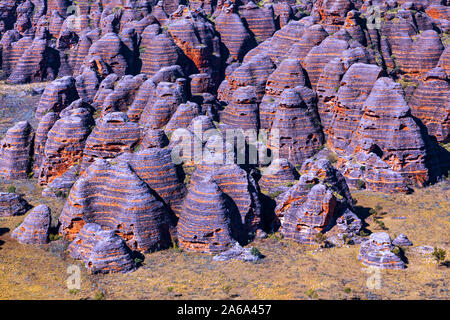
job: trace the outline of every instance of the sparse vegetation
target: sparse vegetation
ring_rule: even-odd
[[[61,238],[59,234],[49,234],[49,241],[56,241],[60,239]]]
[[[311,299],[318,299],[318,293],[313,289],[309,289],[304,293]]]
[[[309,190],[310,190],[317,184],[313,183],[307,183],[306,185],[306,189]]]
[[[275,232],[277,233],[272,233],[268,235],[268,238],[276,241],[280,241],[283,240],[284,236],[279,232]]]
[[[250,251],[251,254],[257,257],[261,257],[262,255],[258,248],[256,247],[252,247]]]
[[[73,295],[77,295],[79,292],[79,290],[77,289],[71,289],[70,288],[69,293]]]
[[[332,164],[336,164],[338,161],[338,157],[334,152],[330,152],[327,156],[327,158]]]
[[[365,187],[365,182],[363,180],[359,179],[358,179],[356,183],[356,188],[359,190],[365,189],[366,185]]]
[[[16,187],[12,185],[8,187],[7,192],[10,193],[15,193],[16,191]]]
[[[102,291],[97,291],[94,296],[94,300],[104,300],[106,297],[105,293]]]
[[[434,247],[434,252],[433,250],[432,255],[436,261],[438,265],[441,265],[445,260],[446,256],[446,252],[444,249],[440,248]]]

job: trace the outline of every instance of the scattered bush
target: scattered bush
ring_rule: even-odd
[[[251,254],[257,257],[261,257],[262,255],[258,248],[254,247],[252,247],[250,251]]]
[[[446,251],[444,249],[440,248],[434,247],[434,250],[432,254],[438,264],[439,265],[440,265],[445,261],[446,255]]]
[[[318,296],[317,292],[313,289],[308,289],[305,293],[309,298],[313,299],[317,299],[318,297]]]
[[[306,183],[306,188],[307,190],[311,190],[315,185],[315,183],[308,183],[307,185]]]
[[[49,241],[56,241],[60,239],[61,238],[59,234],[49,234]]]
[[[358,179],[356,183],[356,188],[359,190],[365,189],[366,188],[365,183],[363,180],[359,179]]]
[[[105,293],[102,291],[97,291],[94,296],[94,300],[104,300],[105,298]]]
[[[69,292],[70,294],[75,295],[79,293],[79,290],[77,289],[70,289]]]
[[[283,234],[279,233],[281,232],[275,232],[277,233],[272,233],[268,235],[268,238],[274,240],[279,241],[283,239],[284,238]]]
[[[331,153],[331,152],[327,155],[327,159],[333,164],[337,163],[338,159],[337,155],[335,153]]]
[[[7,190],[8,193],[15,193],[16,191],[16,187],[14,186],[9,186]]]
[[[398,256],[400,255],[401,251],[401,249],[397,246],[396,246],[390,251],[393,253]]]
[[[138,267],[142,265],[143,261],[143,259],[136,257],[134,260],[134,262]]]

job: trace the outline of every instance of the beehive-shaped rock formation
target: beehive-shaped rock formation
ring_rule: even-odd
[[[299,86],[305,86],[307,83],[303,68],[298,60],[289,58],[282,61],[275,71],[268,78],[265,89],[265,94],[259,107],[260,111],[260,116],[261,128],[270,129],[277,108],[278,98],[285,89],[292,88]]]
[[[180,247],[188,251],[193,251],[209,253],[215,253],[224,251],[230,247],[235,240],[233,240],[232,221],[229,202],[222,191],[215,182],[208,178],[203,179],[191,184],[184,203],[184,208],[181,214],[177,227],[178,240]]]
[[[87,223],[80,231],[76,238],[70,244],[68,248],[70,255],[75,259],[82,260],[91,273],[112,273],[119,272],[123,273],[135,270],[136,267],[132,255],[131,251],[126,245],[123,239],[115,234],[113,230],[103,230],[101,226],[95,223]]]
[[[95,158],[109,159],[117,156],[124,152],[133,150],[140,140],[141,136],[141,129],[138,124],[129,121],[128,116],[122,112],[113,112],[107,114],[98,121],[94,129],[87,139],[86,142],[84,152],[84,160],[91,163]]]
[[[0,192],[0,217],[11,216],[21,215],[25,213],[30,207],[26,200],[23,199],[19,194],[11,193],[6,193]]]
[[[299,182],[297,183],[286,192],[282,194],[276,199],[277,204],[275,211],[277,218],[283,223],[284,218],[290,210],[297,210],[294,208],[303,204],[306,200],[309,193],[313,186],[320,184],[325,186],[335,197],[335,209],[336,213],[335,217],[338,217],[348,209],[353,209],[354,201],[350,193],[348,186],[344,177],[327,159],[321,158],[320,153],[316,155],[320,158],[308,158],[303,164],[300,171],[301,176]]]
[[[125,45],[121,39],[115,33],[109,32],[104,35],[97,41],[93,43],[89,50],[88,56],[86,58],[87,60],[93,57],[98,56],[106,65],[109,70],[119,76],[122,76],[129,72],[129,64],[127,55],[125,55]]]
[[[320,44],[329,34],[323,29],[322,25],[318,24],[314,24],[314,25],[307,27],[304,31],[300,39],[292,44],[289,50],[286,54],[286,57],[298,59],[296,60],[303,64],[304,59],[312,48]]]
[[[61,112],[64,108],[68,107],[71,103],[79,98],[76,88],[75,83],[75,78],[67,76],[56,80],[47,85],[42,95],[36,110],[36,118],[39,120],[48,112],[52,111],[57,113]]]
[[[33,43],[25,50],[12,71],[12,72],[8,79],[9,83],[17,84],[22,83],[42,81],[55,79],[58,73],[55,65],[59,55],[57,51],[47,46],[47,38],[38,36],[33,41]]]
[[[177,109],[179,105],[186,102],[184,90],[180,83],[160,82],[156,88],[156,96],[153,101],[148,101],[146,106],[143,111],[140,118],[140,124],[153,129],[158,129],[164,127],[168,122]]]
[[[299,176],[298,172],[295,169],[285,158],[281,158],[279,159],[275,159],[264,171],[258,183],[262,191],[265,191],[270,193],[274,192],[285,191],[291,186],[295,183]]]
[[[0,143],[0,176],[6,179],[23,179],[27,178],[31,168],[31,162],[32,148],[34,136],[34,132],[30,124],[26,121],[22,121],[17,123],[7,131],[5,136]]]
[[[143,140],[142,138],[141,146],[145,148],[162,148],[166,147],[169,143],[168,137],[166,135],[163,129],[147,129],[143,135]]]
[[[105,98],[102,105],[102,115],[112,112],[128,112],[128,106],[133,102],[141,84],[146,80],[146,76],[143,73],[134,77],[130,75],[125,76],[120,79],[116,84],[113,91],[108,94]]]
[[[252,176],[242,169],[236,164],[219,164],[211,163],[206,156],[204,161],[196,166],[196,170],[192,173],[191,180],[192,184],[198,183],[210,177],[230,199],[230,207],[237,208],[238,215],[240,215],[239,223],[235,227],[235,229],[239,228],[244,231],[244,242],[248,236],[255,233],[257,229],[261,228],[261,206],[258,194],[258,188]]]
[[[318,233],[324,231],[329,225],[332,220],[336,215],[336,199],[331,190],[330,190],[323,184],[317,184],[311,188],[311,189],[307,194],[305,201],[299,205],[299,202],[294,203],[290,209],[286,212],[282,226],[282,232],[285,238],[294,240],[301,243],[311,244],[317,242],[315,239]]]
[[[178,64],[179,63],[180,55],[179,48],[175,44],[172,38],[165,33],[155,34],[150,33],[146,36],[146,30],[150,31],[154,26],[149,26],[144,32],[144,36],[143,43],[146,45],[142,47],[144,51],[141,55],[142,63],[142,67],[141,72],[147,74],[148,76],[152,76],[162,68]]]
[[[172,116],[167,124],[164,129],[166,133],[170,133],[177,129],[182,128],[187,128],[193,119],[201,114],[201,109],[198,104],[188,101],[187,103],[179,105],[175,112]]]
[[[216,28],[220,35],[221,40],[228,51],[230,57],[235,61],[241,61],[244,56],[253,44],[252,38],[248,32],[240,16],[235,11],[234,4],[222,9],[218,17],[216,18],[215,23]]]
[[[126,153],[120,156],[118,159],[126,161],[137,175],[145,182],[160,196],[176,215],[179,215],[182,209],[182,204],[186,191],[184,186],[177,173],[177,169],[172,161],[171,153],[171,149],[166,148],[162,149],[158,147],[154,147],[150,148],[145,148],[134,153]]]
[[[38,205],[30,211],[30,212],[25,218],[23,222],[12,232],[11,236],[21,243],[26,244],[44,244],[48,242],[48,238],[50,225],[51,221],[51,216],[50,209],[45,205]]]
[[[428,134],[435,136],[439,142],[447,142],[450,138],[450,89],[449,78],[443,69],[438,67],[430,70],[420,83],[418,87],[414,92],[409,103],[413,115],[419,118],[427,126]]]
[[[329,114],[326,110],[318,110],[322,120],[324,117],[329,119],[329,124],[325,129],[329,137],[328,142],[336,152],[344,152],[350,141],[352,135],[358,127],[361,117],[364,112],[363,105],[370,93],[375,82],[381,76],[382,70],[379,66],[360,63],[356,63],[351,66],[345,74],[341,81],[341,84],[334,99],[332,99],[331,108]]]
[[[91,128],[95,123],[89,111],[83,107],[70,110],[66,110],[60,115],[62,116],[53,126],[47,134],[47,138],[39,171],[39,180],[40,184],[45,185],[57,177],[61,176],[68,168],[82,160],[86,140],[91,132]]]
[[[74,240],[81,228],[87,223],[99,223],[104,229],[113,230],[126,241],[127,245],[133,250],[146,251],[167,248],[170,242],[169,228],[170,222],[167,210],[163,203],[156,198],[154,191],[150,189],[146,183],[140,179],[127,163],[118,160],[115,165],[99,158],[93,163],[73,186],[59,219],[60,223],[60,233],[69,240]]]
[[[48,133],[55,123],[59,118],[58,114],[54,112],[49,112],[43,116],[38,126],[35,134],[34,149],[34,157],[33,170],[36,175],[40,174],[39,173],[40,167],[44,158],[45,145],[47,141],[47,137]]]
[[[401,258],[392,252],[391,251],[394,247],[388,234],[384,232],[378,232],[376,233],[372,233],[367,241],[361,244],[360,250],[358,256],[358,260],[364,265],[370,267],[374,267],[382,269],[404,269],[405,265]]]
[[[241,8],[241,15],[248,27],[255,37],[258,43],[262,42],[271,37],[276,30],[275,26],[273,10],[271,7],[265,8],[259,8],[256,4],[251,0]]]
[[[306,104],[297,88],[300,90],[301,86],[293,89],[287,89],[281,94],[278,108],[276,112],[272,126],[272,130],[278,130],[280,139],[279,144],[279,151],[280,157],[288,159],[293,165],[302,164],[304,160],[314,154],[323,143],[323,134],[320,127],[317,112],[315,108]]]
[[[266,54],[258,54],[251,58],[248,62],[244,63],[232,72],[228,80],[228,89],[222,98],[219,94],[219,99],[226,101],[230,100],[234,91],[239,87],[250,86],[254,86],[256,91],[257,99],[258,104],[264,95],[266,82],[270,74],[275,70],[275,66]]]
[[[231,102],[221,114],[221,122],[232,128],[245,130],[250,129],[259,130],[259,114],[258,109],[256,92],[254,86],[247,86],[245,87],[240,87],[234,91]]]
[[[343,26],[348,12],[350,11],[353,5],[351,0],[319,0],[314,3],[313,13],[318,14],[321,20],[321,24],[323,25],[327,31],[332,33],[337,31],[342,26]]]
[[[359,151],[372,152],[378,156],[394,170],[411,183],[422,185],[429,180],[429,174],[427,166],[427,147],[420,128],[411,115],[410,108],[405,102],[400,84],[396,83],[392,80],[388,78],[379,78],[376,82],[369,96],[364,104],[364,114],[361,119],[360,123],[351,140],[351,144],[348,150],[352,153],[358,153]]]
[[[172,15],[172,19],[167,24],[168,32],[173,39],[176,45],[182,50],[189,61],[186,61],[186,68],[190,62],[193,73],[208,73],[215,79],[218,75],[217,71],[219,70],[220,60],[220,44],[219,37],[211,23],[203,16],[187,8],[181,7]]]
[[[325,134],[327,135],[330,127],[330,122],[334,113],[334,105],[340,85],[340,83],[346,71],[341,58],[335,58],[328,63],[324,68],[318,80],[316,88],[318,99],[318,110]]]
[[[308,74],[311,85],[315,89],[318,80],[324,68],[328,62],[335,58],[337,58],[348,48],[348,44],[346,41],[338,39],[332,37],[328,37],[317,46],[310,50],[308,54],[304,60],[304,67]]]

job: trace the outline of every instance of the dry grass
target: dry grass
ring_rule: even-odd
[[[29,121],[32,126],[36,127],[37,123],[34,116],[36,108],[40,98],[40,95],[33,93],[33,89],[44,88],[47,83],[38,83],[19,85],[11,85],[5,84],[5,81],[0,81],[0,138],[2,138],[5,132],[17,122],[25,120]]]
[[[258,263],[245,263],[237,261],[215,262],[210,255],[188,253],[173,249],[147,254],[143,266],[132,274],[90,275],[82,267],[82,287],[80,292],[69,292],[66,286],[66,270],[69,265],[78,263],[62,252],[61,240],[39,247],[18,244],[8,236],[16,225],[22,221],[23,217],[1,218],[0,273],[0,299],[70,299],[95,298],[99,291],[104,292],[107,299],[312,299],[448,299],[448,268],[436,266],[431,259],[416,255],[407,249],[406,254],[409,260],[408,269],[398,271],[381,271],[381,289],[368,289],[366,283],[370,275],[356,259],[358,246],[327,249],[315,253],[316,247],[296,244],[290,241],[271,238],[256,241],[250,245],[255,246],[267,257]],[[441,247],[449,251],[448,233],[449,229],[448,181],[420,190],[410,195],[390,195],[376,194],[365,191],[353,191],[361,211],[365,211],[378,205],[388,213],[382,217],[391,236],[403,232],[417,245],[429,245]],[[32,179],[15,185],[18,191],[25,194],[26,199],[35,205],[39,202],[39,189],[35,188]],[[63,204],[63,199],[46,201],[52,209],[56,218]],[[376,229],[373,218],[369,217],[367,221],[372,232]],[[10,183],[0,182],[1,190],[6,190]],[[407,217],[401,221],[394,217]]]

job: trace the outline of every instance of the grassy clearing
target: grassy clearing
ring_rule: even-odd
[[[256,241],[250,245],[259,249],[267,257],[257,263],[246,263],[238,261],[216,262],[209,255],[189,253],[178,250],[167,250],[146,255],[141,267],[135,273],[90,276],[82,267],[82,286],[80,291],[67,290],[66,283],[68,265],[79,264],[64,253],[61,239],[48,245],[37,247],[19,244],[10,238],[11,230],[24,219],[23,217],[1,218],[0,271],[0,299],[100,299],[141,299],[370,299],[448,299],[448,269],[444,266],[438,267],[432,257],[427,258],[413,254],[410,249],[405,249],[409,261],[408,268],[403,271],[381,271],[381,289],[368,289],[366,283],[371,274],[356,260],[359,246],[326,249],[316,252],[317,246],[300,245],[281,238],[270,237]],[[450,187],[447,181],[437,185],[418,190],[412,195],[392,195],[376,194],[365,191],[354,191],[354,196],[358,201],[359,210],[371,211],[372,215],[367,220],[370,230],[377,231],[376,221],[382,212],[382,220],[392,238],[403,231],[415,245],[431,245],[449,251],[448,232],[450,207],[447,194]],[[15,183],[18,192],[24,193],[27,200],[34,205],[41,202],[39,189],[34,186],[33,179],[20,183]],[[63,199],[47,201],[56,219],[63,205]],[[12,182],[1,182],[0,190],[5,190]]]

